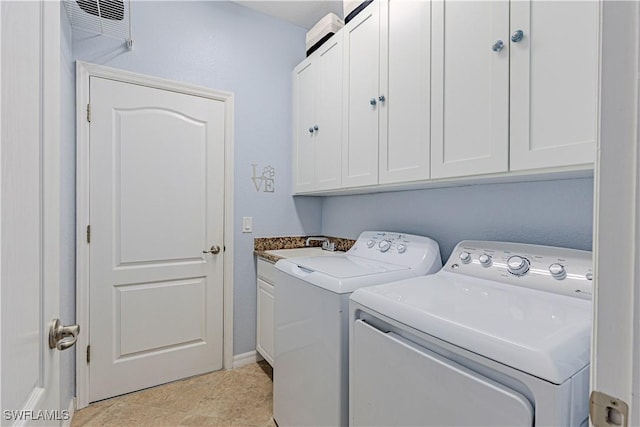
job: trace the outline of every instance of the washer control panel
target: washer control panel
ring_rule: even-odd
[[[446,271],[526,287],[588,299],[592,298],[593,282],[592,252],[539,245],[485,241],[462,241],[455,248],[444,268]]]
[[[438,243],[427,237],[409,234],[391,232],[375,231],[364,231],[358,238],[353,246],[347,253],[348,254],[398,265],[413,267],[419,264],[427,262],[431,264],[436,262],[441,264]]]

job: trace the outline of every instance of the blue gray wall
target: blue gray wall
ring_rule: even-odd
[[[440,244],[442,259],[446,260],[457,243],[464,239],[496,240],[566,247],[590,251],[592,246],[593,178],[577,179],[519,183],[475,185],[470,186],[352,196],[326,197],[323,202],[323,234],[355,238],[362,230],[388,230],[429,236]]]
[[[291,71],[304,58],[306,30],[230,2],[141,1],[133,3],[132,12],[134,50],[130,52],[125,49],[122,41],[73,30],[73,53],[74,59],[227,91],[235,92],[235,173],[234,210],[235,214],[234,287],[234,355],[255,350],[255,325],[256,287],[254,258],[252,254],[254,236],[316,234],[321,231],[321,200],[316,198],[300,198],[295,200],[291,197],[292,91]],[[269,165],[275,168],[275,193],[256,192],[252,179],[252,164],[258,164],[260,169]],[[254,218],[254,234],[241,234],[241,218],[248,215]]]
[[[61,231],[60,307],[60,318],[63,324],[75,324],[75,319],[75,173],[76,169],[75,158],[75,66],[72,56],[72,30],[64,6],[61,4],[61,80],[60,84],[61,96],[61,208]],[[60,397],[60,407],[64,409],[68,408],[70,399],[75,395],[75,356],[76,346],[60,353],[61,370],[60,383],[61,390]]]

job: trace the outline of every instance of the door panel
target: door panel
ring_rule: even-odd
[[[384,333],[359,319],[353,324],[351,370],[350,425],[363,426],[532,426],[534,413],[531,405],[524,396],[474,372],[412,343],[393,333]]]
[[[1,185],[0,220],[0,266],[1,278],[0,297],[1,353],[0,376],[1,380],[0,405],[3,411],[2,425],[27,425],[34,424],[59,425],[68,414],[61,412],[59,351],[48,346],[49,321],[59,316],[60,244],[60,156],[59,149],[60,127],[60,3],[39,1],[25,2],[0,2],[1,116],[0,179]],[[44,418],[35,423],[40,410]]]
[[[224,102],[126,83],[91,77],[90,94],[92,107],[90,168],[91,172],[90,205],[91,240],[90,247],[90,323],[91,327],[90,402],[193,375],[220,369],[222,365],[222,256],[202,252],[214,244],[223,247],[224,171]]]
[[[379,90],[380,31],[379,12],[379,2],[373,2],[344,27],[345,71],[344,82],[346,86],[344,126],[346,130],[344,134],[346,140],[343,146],[343,187],[348,187],[378,184],[378,115],[379,105],[371,105],[370,100],[378,102]]]
[[[510,169],[516,170],[590,163],[594,161],[598,117],[597,112],[599,60],[598,56],[599,30],[599,3],[591,1],[556,1],[552,2],[518,1],[511,4],[511,31],[521,30],[525,33],[521,42],[511,43],[511,123],[510,136],[511,150]]]
[[[429,178],[430,162],[430,51],[431,46],[430,33],[430,3],[426,1],[404,0],[391,0],[388,7],[388,88],[382,90],[387,99],[381,106],[381,122],[387,121],[387,126],[381,123],[380,150],[380,183],[404,182]]]
[[[480,1],[475,2],[455,1],[439,1],[432,4],[433,17],[432,92],[432,178],[439,178],[501,172],[508,171],[509,68],[509,3]],[[503,40],[504,48],[498,52],[492,51],[492,45],[499,40]]]
[[[147,263],[159,260],[174,261],[200,259],[200,251],[206,247],[206,237],[201,231],[205,229],[206,197],[206,122],[194,119],[172,110],[141,108],[130,110],[114,110],[115,134],[115,209],[120,213],[116,217],[116,249],[118,256],[116,266],[134,263]],[[166,179],[167,174],[179,176],[180,179]],[[147,218],[141,222],[141,215]],[[154,161],[148,160],[151,154]],[[164,125],[157,126],[158,121]]]

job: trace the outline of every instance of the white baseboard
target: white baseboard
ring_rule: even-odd
[[[69,417],[68,419],[63,421],[62,426],[63,427],[69,427],[71,426],[73,417],[75,413],[76,403],[76,399],[74,396],[70,401],[68,408]]]
[[[233,360],[233,368],[237,368],[253,363],[263,360],[262,356],[254,350],[248,352],[237,355],[234,355]]]

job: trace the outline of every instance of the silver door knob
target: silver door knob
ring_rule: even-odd
[[[313,133],[314,132],[314,128],[312,127],[310,127],[309,130],[310,133]]]
[[[314,125],[313,129],[316,131],[320,130],[319,129],[318,125]]]
[[[516,43],[520,42],[523,38],[524,37],[524,33],[523,30],[517,30],[513,32],[511,36],[511,41],[515,43]]]
[[[216,245],[212,245],[214,246],[211,246],[210,250],[205,250],[201,252],[204,254],[209,254],[207,253],[214,254],[218,254],[220,251],[220,247]]]
[[[380,95],[378,98],[378,99],[380,102],[384,102],[386,99],[384,95]]]
[[[49,331],[49,346],[51,349],[56,348],[61,351],[70,348],[76,343],[79,332],[79,325],[71,325],[65,326],[61,325],[60,320],[56,318],[50,322]]]
[[[504,47],[504,42],[501,40],[497,40],[492,46],[492,50],[495,52],[500,52]]]
[[[371,98],[370,103],[370,105],[374,106],[378,103],[377,102],[375,98]]]

